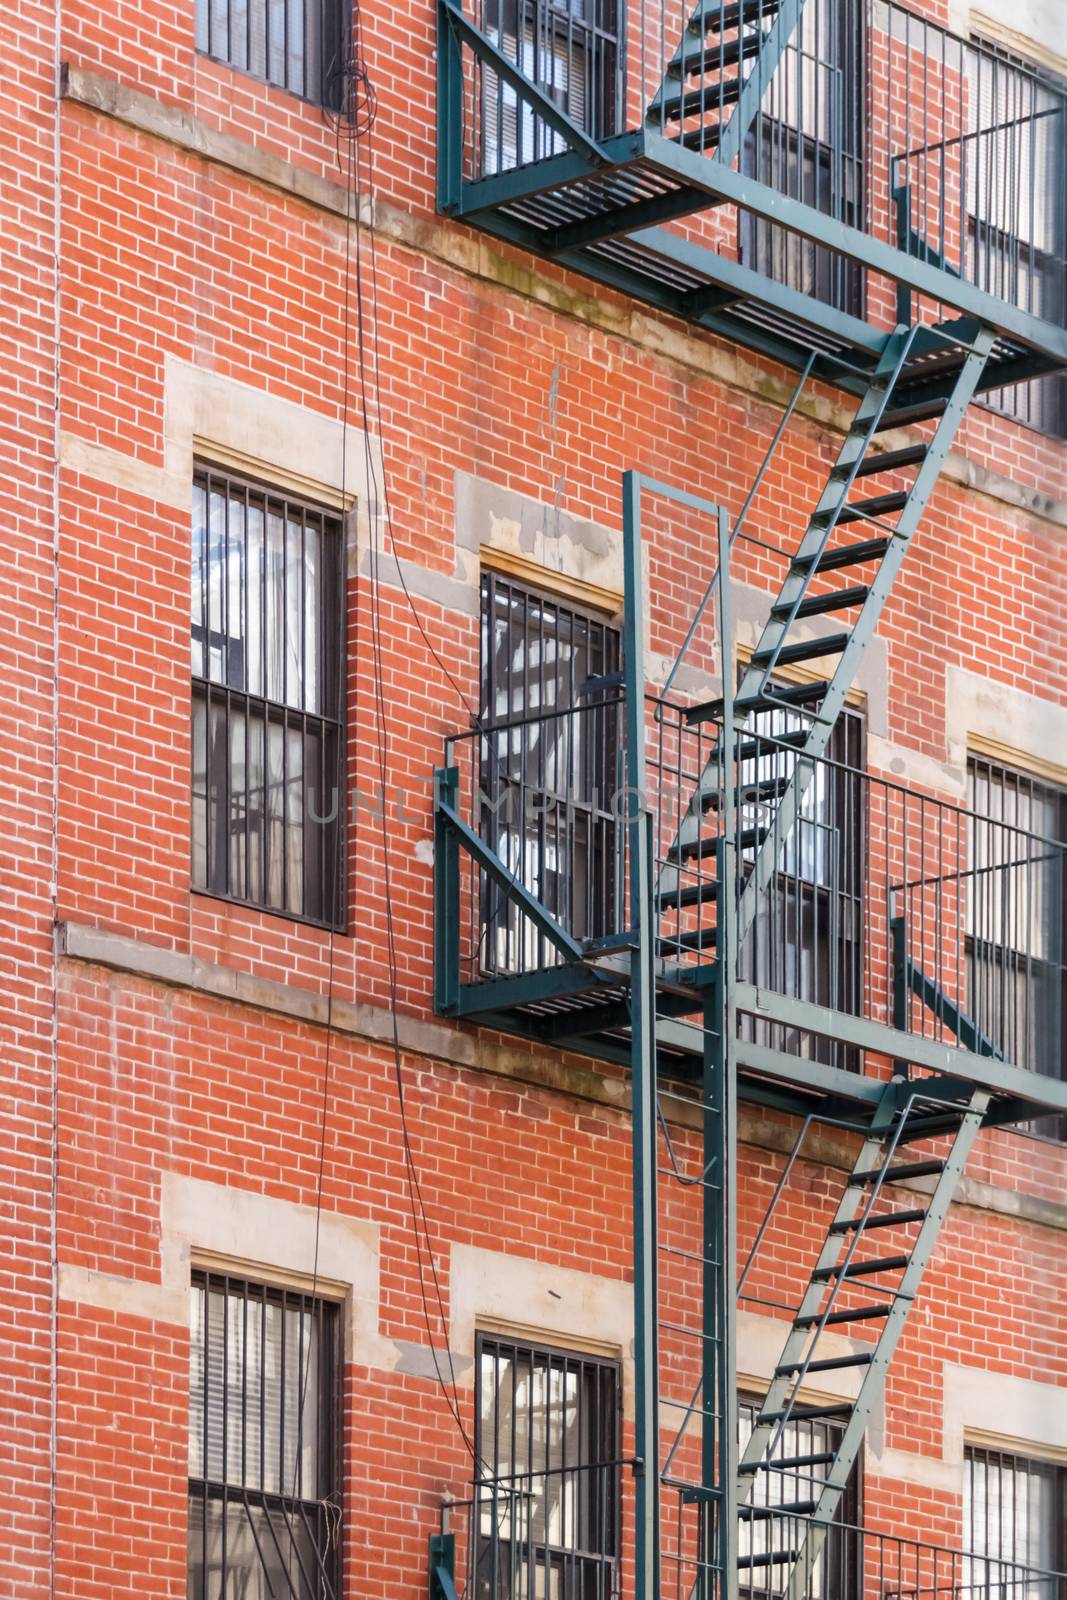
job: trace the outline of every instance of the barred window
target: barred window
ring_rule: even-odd
[[[482,579],[482,721],[488,731],[481,747],[482,835],[534,895],[576,938],[592,938],[612,932],[621,901],[621,833],[617,821],[621,735],[619,700],[607,687],[622,664],[618,630],[562,601],[487,572]],[[519,972],[550,964],[556,957],[547,942],[511,901],[487,881],[483,900],[482,967],[492,972]]]
[[[475,1600],[614,1600],[619,1593],[620,1481],[619,1462],[621,1394],[618,1363],[603,1358],[482,1334],[477,1339],[476,1388],[477,1438]]]
[[[966,1446],[965,1451],[964,1506],[964,1544],[969,1553],[963,1576],[964,1591],[976,1600],[998,1600],[1009,1595],[1015,1600],[1063,1600],[1067,1593],[1067,1579],[1060,1576],[1067,1567],[1067,1470],[1057,1464],[1002,1451]]]
[[[484,23],[487,33],[505,55],[575,123],[598,139],[619,132],[624,99],[621,77],[623,61],[619,35],[621,10],[613,0],[485,0]],[[567,144],[489,67],[480,68],[480,168],[484,176],[563,152]]]
[[[756,985],[855,1015],[862,1010],[864,991],[864,947],[866,927],[867,787],[862,772],[865,762],[866,728],[864,714],[859,708],[845,707],[834,724],[824,761],[817,764],[791,834],[784,840],[772,889],[760,902],[755,921],[741,952],[742,971]],[[746,1017],[742,1023],[747,1035],[780,1050],[807,1054],[849,1070],[860,1070],[859,1051],[836,1041],[814,1039],[787,1028]],[[756,757],[742,764],[741,783],[774,785],[792,778],[799,756],[784,746],[768,742]],[[788,709],[772,709],[755,714],[749,726],[756,736],[776,741],[806,725],[801,717]],[[776,800],[744,808],[743,826],[762,829],[772,824]],[[748,861],[755,859],[755,846],[744,852]]]
[[[298,1292],[276,1289],[211,1272],[196,1272],[192,1281],[190,1385],[188,1566],[188,1600],[219,1600],[238,1593],[245,1600],[334,1600],[339,1593],[339,1306]]]
[[[342,108],[345,32],[343,0],[196,0],[195,29],[196,48],[205,54],[336,112]]]
[[[860,1530],[862,1467],[859,1457],[851,1472],[833,1524],[804,1593],[807,1600],[860,1600],[863,1571],[863,1534]],[[761,1472],[753,1491],[752,1502],[759,1506],[778,1506],[815,1499],[828,1470],[824,1464],[790,1470]],[[806,1525],[788,1517],[760,1518],[741,1517],[738,1549],[744,1557],[797,1550]],[[787,1459],[836,1452],[844,1425],[822,1419],[805,1419],[787,1423],[772,1458]],[[763,1600],[786,1594],[791,1564],[785,1558],[779,1562],[759,1563],[742,1573],[740,1588],[741,1600]],[[743,1451],[752,1432],[761,1405],[758,1400],[740,1396],[738,1404],[739,1447]]]
[[[968,757],[969,852],[970,878],[965,912],[970,1014],[980,1029],[1016,1065],[1058,1079],[1067,1077],[1067,790],[978,755]],[[1067,1117],[1050,1117],[1034,1124],[1038,1132],[1067,1141]]]
[[[340,861],[344,799],[344,760],[342,714],[343,614],[342,524],[336,515],[293,501],[251,483],[204,468],[195,474],[192,534],[192,880],[194,889],[328,926],[339,926],[343,912]]]

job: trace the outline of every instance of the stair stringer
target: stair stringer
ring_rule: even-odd
[[[983,328],[967,351],[954,386],[928,449],[851,633],[850,640],[840,656],[804,745],[799,749],[789,783],[778,804],[767,839],[758,851],[751,875],[739,898],[734,949],[738,951],[756,915],[759,898],[773,879],[783,842],[788,838],[815,772],[812,759],[824,756],[834,726],[853,685],[864,651],[874,634],[882,612],[983,371],[996,339],[995,330]],[[808,580],[802,575],[791,571],[775,604],[782,604],[802,594]],[[810,527],[796,557],[809,555],[809,541],[825,542],[826,530]],[[859,465],[873,434],[874,422],[855,466]],[[765,648],[762,637],[757,650]]]
[[[783,1600],[806,1600],[813,1569],[824,1545],[864,1439],[871,1414],[883,1394],[888,1371],[957,1186],[992,1097],[986,1089],[975,1089],[965,1110],[914,1245],[870,1364],[865,1368],[863,1380],[829,1471],[820,1491],[786,1587]]]

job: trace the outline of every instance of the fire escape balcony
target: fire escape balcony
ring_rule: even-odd
[[[993,47],[958,37],[893,0],[641,0],[472,0],[438,0],[438,208],[622,293],[800,369],[816,351],[815,375],[859,393],[895,325],[971,318],[998,335],[981,387],[996,390],[1067,366],[1067,87]]]
[[[1045,1120],[1046,1129],[1067,1128],[1067,842],[1038,832],[1026,804],[997,818],[908,787],[845,759],[802,754],[802,720],[785,705],[740,730],[728,780],[721,721],[680,700],[649,694],[645,701],[645,777],[641,802],[650,812],[657,1062],[661,1081],[696,1084],[703,1068],[705,995],[715,975],[729,896],[735,916],[762,857],[773,864],[736,952],[737,1064],[742,1098],[804,1115],[829,1104],[861,1118],[877,1104],[895,1062],[914,1078],[945,1074],[989,1088],[995,1098],[986,1123]],[[448,739],[436,793],[436,1003],[438,1012],[623,1066],[631,1061],[631,951],[636,939],[628,856],[627,716],[624,690],[595,680],[570,708],[491,722]],[[782,819],[780,801],[803,767],[807,788],[792,826]],[[732,819],[724,818],[727,782],[733,783]]]

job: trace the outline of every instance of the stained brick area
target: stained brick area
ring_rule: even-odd
[[[200,962],[300,988],[363,1006],[368,1038],[334,1037],[322,1193],[323,1212],[373,1223],[380,1239],[379,1345],[349,1361],[343,1398],[345,1596],[411,1600],[425,1592],[426,1541],[445,1495],[466,1493],[471,1464],[432,1370],[384,1011],[390,992],[382,832],[372,804],[357,806],[347,837],[349,929],[337,936],[189,892],[189,509],[173,476],[191,465],[191,436],[176,447],[178,370],[200,369],[339,422],[381,437],[395,544],[416,601],[401,590],[387,539],[377,613],[367,585],[368,506],[359,506],[349,567],[348,769],[352,785],[374,801],[380,784],[373,640],[384,660],[390,849],[399,1011],[412,1029],[432,1020],[430,770],[478,697],[478,626],[468,544],[457,522],[457,472],[617,529],[621,471],[633,466],[739,509],[790,381],[764,361],[696,336],[561,273],[433,218],[433,8],[373,2],[361,22],[380,112],[358,176],[384,205],[376,245],[335,214],[80,104],[54,101],[54,7],[23,0],[12,45],[0,262],[3,277],[0,635],[5,701],[1,936],[8,997],[0,1203],[15,1222],[0,1295],[4,1486],[0,1578],[5,1597],[177,1600],[186,1593],[188,1328],[168,1311],[161,1197],[165,1173],[315,1208],[326,1035],[321,1027],[78,961],[52,961],[53,874],[60,921],[97,927]],[[525,1050],[541,1088],[454,1063],[474,1056],[469,1028],[449,1048],[404,1049],[409,1119],[446,1313],[452,1308],[449,1250],[465,1244],[625,1283],[630,1279],[629,1130],[623,1113],[572,1091],[589,1064]],[[869,755],[873,772],[899,748],[944,763],[949,668],[1067,705],[1067,543],[1062,524],[961,485],[959,462],[939,488],[880,628],[888,650],[888,719]],[[966,1206],[950,1218],[888,1387],[885,1443],[940,1462],[942,1362],[1066,1385],[1067,1242],[1062,1231]],[[67,1],[59,56],[315,175],[343,183],[346,146],[313,108],[193,53],[193,3]],[[1067,499],[1067,451],[1021,426],[974,411],[957,440],[963,461],[1049,503]],[[798,535],[836,452],[838,435],[809,416],[792,425],[749,529],[780,545]],[[1001,1132],[980,1141],[970,1177],[1062,1205],[1067,1155],[1055,1146]],[[794,1298],[840,1172],[806,1166],[759,1291]],[[869,1471],[867,1511],[921,1538],[959,1537],[960,1502]],[[55,1579],[49,1577],[53,1177],[57,1261],[83,1293],[60,1296],[56,1348]],[[753,1235],[781,1159],[753,1143],[742,1158],[742,1249]],[[55,292],[53,210],[61,183],[58,589],[54,569]],[[702,590],[712,559],[710,528],[673,572],[683,599]],[[379,371],[381,405],[359,385],[354,289],[362,281],[366,372]],[[51,1159],[53,1006],[58,1024],[58,1155]],[[482,1034],[480,1065],[526,1048]],[[468,1430],[474,1409],[468,1351],[457,1391]],[[767,587],[778,570],[745,557],[739,576]],[[212,417],[195,426],[210,452]],[[271,1238],[255,1261],[270,1275]]]

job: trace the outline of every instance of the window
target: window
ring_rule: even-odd
[[[862,1590],[863,1560],[863,1534],[861,1530],[861,1464],[857,1458],[826,1541],[805,1591],[806,1600],[859,1600]],[[758,1505],[781,1505],[814,1499],[828,1469],[823,1465],[781,1472],[769,1471],[758,1473],[751,1503]],[[806,1526],[792,1518],[759,1519],[742,1517],[739,1530],[739,1553],[744,1556],[796,1550]],[[802,1420],[786,1424],[772,1460],[827,1453],[836,1450],[844,1425],[826,1420]],[[789,1561],[756,1565],[741,1572],[740,1592],[743,1600],[784,1594],[790,1577]],[[739,1398],[739,1446],[744,1451],[760,1408],[759,1400]]]
[[[970,881],[966,907],[966,940],[970,1015],[1013,1064],[1056,1078],[1067,1078],[1067,843],[1067,790],[974,754],[968,760],[969,850]],[[1067,1142],[1067,1118],[1052,1117],[1035,1124],[1037,1131]]]
[[[334,927],[342,916],[340,845],[344,802],[343,699],[342,526],[339,518],[208,468],[195,475],[192,535],[192,880],[194,889]]]
[[[273,1289],[215,1273],[199,1272],[193,1275],[190,1371],[188,1600],[220,1600],[235,1594],[246,1600],[334,1600],[339,1592],[340,1481],[337,1463],[339,1392],[339,1307],[297,1292]]]
[[[965,1450],[964,1506],[964,1544],[969,1553],[963,1576],[964,1591],[975,1600],[1067,1600],[1067,1579],[1042,1574],[1062,1573],[1067,1565],[1067,1471],[1062,1466],[1005,1452],[967,1446]]]
[[[855,228],[864,226],[864,141],[866,110],[865,8],[861,0],[807,0],[796,40],[788,45],[743,148],[742,170],[758,181]],[[863,315],[863,269],[838,254],[742,211],[739,222],[741,260],[758,272],[855,315]]]
[[[968,223],[968,277],[985,291],[1057,325],[1067,326],[1067,85],[997,46],[979,40],[967,55],[971,131],[965,151]],[[1054,437],[1067,438],[1067,375],[1060,373],[986,394],[985,403]]]
[[[482,578],[482,719],[489,732],[481,745],[482,836],[524,884],[577,939],[611,933],[621,900],[621,839],[615,813],[620,786],[620,702],[603,681],[620,670],[621,640],[616,629],[561,602],[488,572]],[[501,891],[487,882],[483,900],[482,966],[493,972],[519,972],[553,963],[555,952]]]
[[[617,132],[623,103],[617,0],[485,0],[485,28],[489,37],[571,120],[598,139]],[[481,173],[487,175],[535,161],[564,150],[567,144],[488,67],[481,72]]]
[[[334,111],[342,110],[346,35],[343,0],[196,0],[195,27],[196,48],[205,54]]]
[[[824,761],[817,764],[794,829],[785,841],[773,886],[761,899],[756,919],[741,956],[749,981],[781,993],[856,1015],[862,1008],[865,916],[866,786],[862,773],[865,750],[865,720],[860,710],[846,707],[835,724]],[[777,804],[772,791],[792,775],[798,757],[788,749],[768,742],[759,755],[743,765],[741,784],[771,788],[769,800],[747,808],[740,821],[745,829],[772,826]],[[793,1053],[800,1051],[852,1071],[860,1069],[857,1050],[833,1041],[802,1036],[794,1030],[743,1019],[757,1041]],[[786,709],[761,712],[750,721],[753,733],[771,740],[806,726],[804,719]],[[749,860],[755,859],[755,844],[744,853]]]
[[[477,1341],[476,1409],[478,1466],[475,1488],[477,1528],[474,1600],[614,1600],[619,1591],[620,1474],[619,1463],[621,1395],[617,1362],[480,1334]]]

